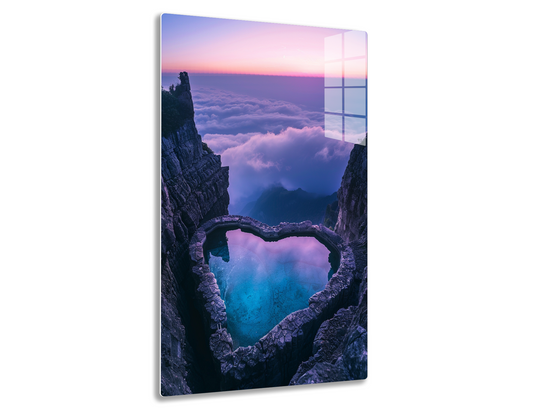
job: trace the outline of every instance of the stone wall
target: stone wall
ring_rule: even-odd
[[[333,316],[339,309],[346,306],[360,283],[354,276],[355,264],[351,248],[345,244],[341,237],[322,225],[312,225],[310,221],[299,223],[285,223],[272,227],[248,217],[236,216],[221,216],[208,221],[198,229],[191,240],[189,249],[196,289],[198,308],[202,313],[205,333],[209,338],[209,345],[216,371],[220,379],[220,388],[224,390],[241,389],[287,385],[302,362],[312,354],[312,344],[316,333],[322,323]],[[233,342],[227,330],[227,319],[225,305],[220,296],[220,292],[214,275],[205,262],[203,248],[207,235],[218,229],[238,229],[255,234],[266,240],[277,240],[290,236],[314,236],[331,251],[340,255],[340,267],[328,282],[324,290],[313,295],[309,300],[309,307],[290,314],[253,346],[240,347],[233,352]]]

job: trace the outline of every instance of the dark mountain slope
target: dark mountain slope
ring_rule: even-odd
[[[243,215],[251,217],[272,226],[277,225],[281,222],[301,222],[309,219],[314,224],[319,224],[323,222],[327,206],[337,200],[337,193],[327,196],[318,196],[299,189],[293,191],[289,191],[279,185],[268,189],[252,204],[248,204],[243,210]]]

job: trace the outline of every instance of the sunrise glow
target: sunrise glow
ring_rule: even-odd
[[[162,18],[162,73],[173,73],[184,71],[191,73],[242,74],[315,77],[324,77],[324,38],[349,31],[345,30],[265,23],[164,14]],[[366,70],[354,66],[352,75],[357,78],[366,78]]]

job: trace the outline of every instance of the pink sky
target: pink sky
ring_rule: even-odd
[[[272,75],[324,76],[324,38],[348,31],[344,30],[266,23],[164,14],[162,18],[162,73],[173,73],[186,70],[191,73],[210,73]]]

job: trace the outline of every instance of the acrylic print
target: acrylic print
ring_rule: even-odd
[[[161,392],[163,396],[356,380],[367,378],[367,38],[363,31],[310,27],[164,14],[161,18]]]

